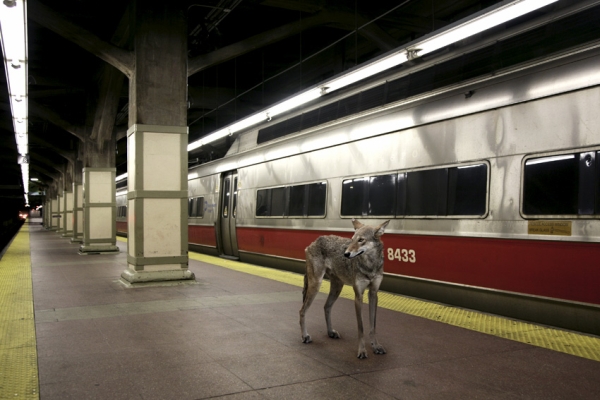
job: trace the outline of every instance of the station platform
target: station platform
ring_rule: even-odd
[[[194,283],[128,288],[119,279],[126,266],[126,243],[119,240],[120,254],[78,256],[78,246],[39,225],[25,223],[0,261],[0,399],[200,399],[213,398],[237,400],[261,399],[600,399],[600,338],[387,293],[380,292],[377,325],[379,342],[387,349],[387,355],[373,355],[370,348],[367,360],[357,359],[357,331],[352,289],[346,288],[332,310],[333,325],[343,338],[331,340],[327,335],[323,311],[326,294],[319,295],[307,314],[307,326],[314,343],[302,344],[298,320],[303,279],[301,275],[190,253],[189,269],[197,276]],[[364,305],[363,319],[368,326],[368,305]],[[326,282],[321,291],[328,292]]]

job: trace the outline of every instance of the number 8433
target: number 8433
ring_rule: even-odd
[[[401,262],[405,262],[416,263],[416,254],[415,250],[409,249],[387,248],[387,258],[391,261],[396,260]]]

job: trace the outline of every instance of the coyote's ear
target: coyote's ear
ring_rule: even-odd
[[[374,234],[375,237],[377,238],[381,237],[384,233],[386,226],[389,224],[390,220],[387,220],[378,227]]]
[[[364,224],[360,223],[358,220],[354,219],[352,219],[352,223],[354,227],[355,231],[356,230],[364,226]]]

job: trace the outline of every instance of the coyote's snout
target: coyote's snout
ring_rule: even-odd
[[[351,285],[355,293],[355,308],[358,326],[358,358],[367,358],[363,335],[362,313],[362,300],[364,291],[369,288],[370,334],[371,344],[375,354],[385,354],[385,349],[377,342],[375,330],[377,303],[378,298],[377,294],[383,275],[383,243],[380,239],[389,221],[385,222],[377,227],[367,226],[356,220],[352,220],[355,232],[351,240],[334,235],[320,237],[306,248],[306,273],[304,281],[303,298],[303,305],[300,311],[300,323],[303,343],[310,343],[312,340],[306,329],[305,314],[319,291],[323,279],[326,273],[330,280],[330,292],[325,305],[325,315],[328,333],[330,338],[340,338],[339,333],[332,328],[330,315],[332,306],[339,296],[344,284]]]

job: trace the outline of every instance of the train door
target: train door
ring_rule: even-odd
[[[222,255],[226,257],[232,257],[239,258],[236,233],[237,190],[238,184],[238,178],[237,171],[229,171],[222,175],[219,217],[220,228],[222,249]]]

